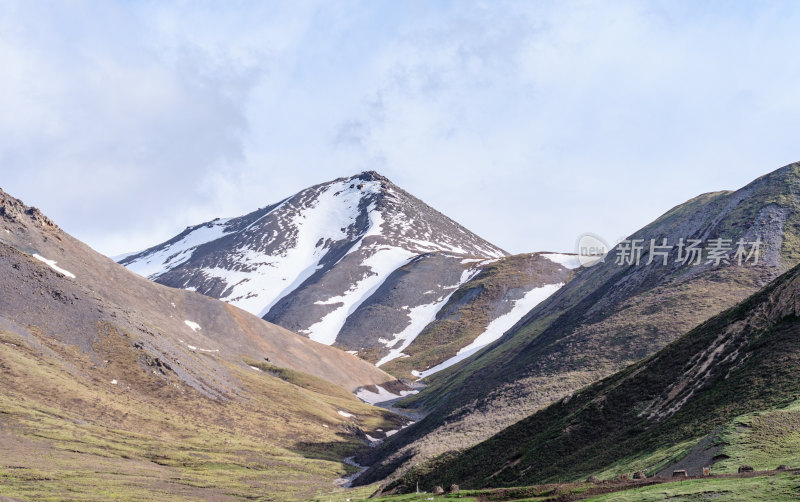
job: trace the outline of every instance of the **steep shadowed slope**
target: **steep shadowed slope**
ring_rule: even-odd
[[[582,479],[591,474],[614,475],[635,470],[671,476],[670,465],[687,452],[705,457],[695,466],[683,462],[680,467],[689,469],[691,475],[700,475],[701,467],[727,458],[743,448],[747,450],[740,458],[758,470],[774,469],[777,465],[800,462],[800,454],[795,448],[800,430],[800,412],[796,405],[800,396],[800,265],[738,305],[710,319],[649,358],[584,389],[511,426],[486,441],[459,454],[447,455],[413,470],[394,486],[406,491],[419,487],[427,489],[456,482],[463,487],[507,486]],[[714,472],[735,472],[737,463],[713,467]],[[737,429],[755,430],[741,434]],[[753,436],[743,443],[742,436]]]
[[[792,164],[762,177],[738,191],[705,194],[676,207],[630,237],[647,241],[640,263],[616,263],[619,247],[611,251],[605,262],[578,272],[573,280],[535,308],[505,336],[474,357],[429,378],[430,387],[401,403],[411,407],[425,407],[430,413],[423,421],[395,436],[360,460],[374,465],[361,480],[365,482],[384,478],[430,456],[475,445],[502,429],[577,390],[651,354],[710,317],[740,301],[798,262],[800,227],[800,166]],[[697,265],[678,262],[678,239],[699,239],[706,248],[718,238],[762,242],[758,262],[709,264],[707,250]],[[672,246],[665,266],[660,255],[649,264],[649,240],[661,244],[664,238]]]

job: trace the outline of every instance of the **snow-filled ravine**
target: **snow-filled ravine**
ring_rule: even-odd
[[[222,299],[252,313],[263,316],[279,301],[293,291],[321,267],[320,261],[328,251],[328,243],[346,238],[346,230],[354,225],[359,214],[359,205],[361,198],[370,193],[376,193],[380,187],[377,182],[365,182],[360,189],[350,188],[351,183],[344,181],[332,184],[318,194],[315,200],[307,206],[303,207],[286,223],[282,223],[282,227],[287,233],[281,234],[275,233],[266,237],[267,241],[279,240],[280,252],[268,254],[249,248],[241,248],[234,253],[233,260],[237,265],[233,269],[217,267],[203,270],[207,278],[220,278],[231,286]],[[334,341],[320,335],[318,340],[331,345]]]
[[[401,391],[399,394],[395,394],[387,390],[378,384],[377,387],[378,392],[376,393],[364,388],[359,389],[356,393],[356,397],[369,404],[375,405],[381,403],[397,399],[408,395],[415,394],[419,391],[415,390]]]
[[[410,323],[404,330],[399,333],[395,334],[393,339],[389,340],[379,340],[390,349],[388,354],[379,360],[376,364],[378,367],[394,359],[404,356],[403,351],[411,344],[427,325],[434,321],[439,310],[445,305],[456,290],[475,276],[480,270],[468,269],[463,272],[459,283],[445,288],[446,294],[438,299],[433,303],[421,305],[408,309],[408,315],[410,319]]]
[[[563,283],[545,285],[531,290],[521,298],[515,301],[511,310],[505,314],[491,321],[483,332],[472,342],[459,350],[456,355],[433,367],[423,371],[413,371],[414,377],[423,378],[449,367],[469,357],[499,338],[536,306],[562,287]]]

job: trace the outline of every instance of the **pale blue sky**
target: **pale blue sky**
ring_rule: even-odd
[[[0,186],[46,212],[70,233],[109,255],[135,250],[167,239],[186,226],[220,216],[236,216],[278,200],[306,186],[373,168],[457,221],[508,251],[572,251],[579,233],[591,231],[612,241],[636,230],[676,204],[706,191],[738,188],[758,176],[799,159],[797,143],[800,136],[800,2],[628,2],[466,2],[341,1],[337,2],[93,2],[0,1]]]

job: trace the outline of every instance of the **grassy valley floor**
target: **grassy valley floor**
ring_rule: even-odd
[[[208,398],[174,378],[143,370],[128,339],[113,329],[103,334],[104,342],[113,345],[105,361],[95,361],[52,339],[39,338],[40,344],[31,344],[13,332],[0,330],[0,498],[44,501],[179,500],[304,500],[335,487],[334,480],[357,471],[341,460],[367,447],[364,434],[380,435],[375,430],[398,429],[407,421],[379,408],[366,405],[345,390],[311,375],[289,370],[230,365],[229,370],[240,379],[242,391],[219,399]]]

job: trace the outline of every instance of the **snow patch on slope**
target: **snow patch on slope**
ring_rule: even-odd
[[[362,183],[362,189],[349,188],[350,182],[342,181],[330,185],[319,194],[313,204],[300,210],[288,225],[297,231],[295,242],[289,242],[280,254],[269,254],[245,248],[237,250],[235,258],[236,270],[221,268],[204,269],[204,274],[209,278],[220,278],[230,286],[228,294],[220,299],[262,317],[279,301],[293,291],[321,267],[320,262],[327,252],[330,242],[344,239],[348,228],[354,225],[359,214],[359,202],[366,193],[378,193],[381,184],[376,181]],[[283,239],[281,235],[273,234],[269,239]]]
[[[554,262],[563,266],[568,269],[575,269],[581,266],[578,256],[573,254],[549,253],[544,253],[540,255]]]
[[[510,329],[527,313],[565,284],[559,283],[544,286],[530,290],[521,298],[515,301],[511,311],[495,319],[489,323],[483,333],[469,344],[458,351],[457,355],[427,370],[419,372],[414,372],[414,375],[423,378],[449,367],[471,356],[489,344],[500,338],[504,333]]]
[[[416,255],[401,248],[391,247],[383,247],[361,263],[370,269],[369,273],[359,281],[353,284],[345,294],[318,301],[314,303],[322,305],[341,304],[337,309],[324,316],[321,320],[304,330],[299,330],[299,333],[306,334],[313,340],[328,345],[332,345],[350,315],[381,286],[393,271],[404,265]]]
[[[197,323],[189,320],[185,320],[184,323],[191,329],[195,332],[201,329],[201,326]]]
[[[57,266],[56,261],[45,258],[38,254],[31,255],[36,259],[46,264],[51,268],[56,271],[66,276],[74,279],[76,276],[72,273],[64,269]]]

